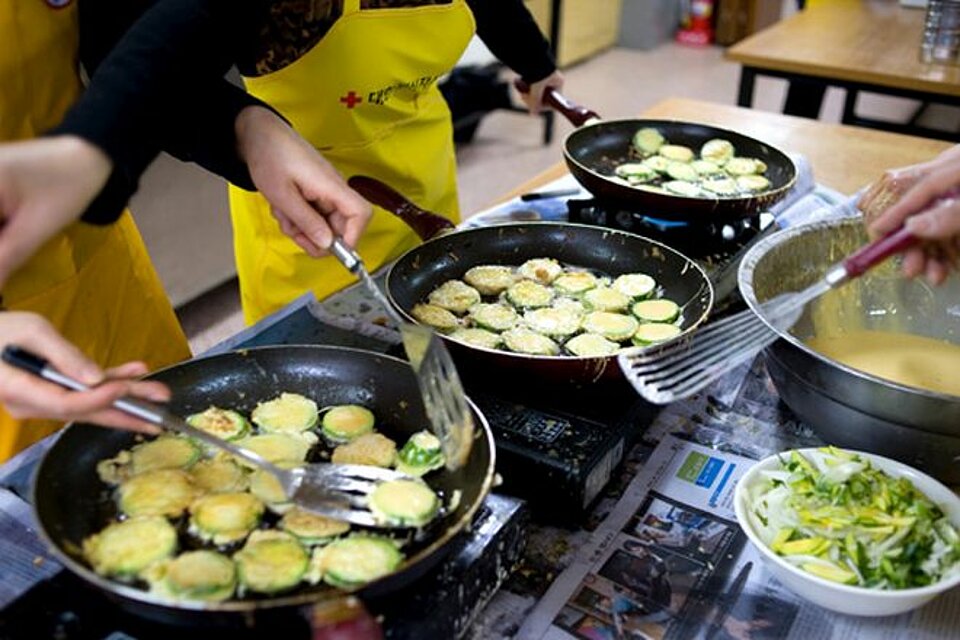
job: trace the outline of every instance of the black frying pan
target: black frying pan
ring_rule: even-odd
[[[157,372],[151,378],[168,384],[174,392],[171,409],[183,416],[214,405],[233,408],[248,415],[256,404],[286,391],[302,393],[323,406],[348,403],[365,405],[376,414],[380,430],[401,444],[427,423],[415,376],[407,363],[391,357],[348,348],[309,346],[281,346],[247,350],[188,361]],[[129,610],[158,620],[180,624],[234,624],[282,608],[311,603],[343,594],[325,585],[304,586],[273,597],[250,597],[218,603],[186,602],[175,604],[157,598],[144,590],[98,576],[78,557],[82,540],[104,527],[116,512],[108,487],[101,483],[96,472],[97,463],[134,444],[137,436],[132,433],[77,423],[67,428],[40,463],[34,482],[34,505],[41,532],[60,561],[77,575],[106,592]],[[468,525],[491,487],[495,463],[492,435],[484,417],[471,405],[478,428],[467,465],[453,472],[443,468],[426,477],[433,488],[448,497],[457,489],[462,497],[450,514],[427,530],[426,538],[405,550],[408,558],[398,571],[364,587],[358,595],[375,596],[399,589],[434,566],[448,549],[453,538]]]
[[[706,223],[727,222],[754,216],[770,207],[784,197],[796,180],[796,167],[788,156],[774,147],[736,132],[708,125],[668,120],[627,119],[602,121],[595,112],[573,103],[557,91],[548,88],[544,97],[545,102],[560,112],[578,128],[568,135],[564,143],[564,155],[567,166],[579,183],[596,197],[657,218]],[[635,133],[643,127],[651,127],[659,130],[670,144],[684,145],[697,151],[707,141],[716,138],[725,138],[735,145],[737,156],[758,158],[768,166],[764,175],[771,181],[771,188],[760,193],[730,197],[697,198],[651,192],[628,185],[615,178],[614,170],[618,165],[631,161],[631,142]]]
[[[703,270],[690,259],[666,245],[631,233],[588,225],[540,222],[509,224],[454,231],[449,221],[414,205],[388,186],[372,178],[356,176],[349,179],[349,185],[372,202],[399,216],[424,239],[424,243],[401,256],[389,270],[386,281],[387,294],[392,304],[413,323],[412,307],[425,300],[431,291],[447,280],[461,278],[468,269],[478,265],[497,264],[518,266],[528,259],[550,257],[569,265],[594,270],[613,276],[633,272],[644,272],[654,277],[667,297],[681,305],[684,333],[691,331],[707,318],[713,303],[712,285]],[[622,373],[614,357],[535,356],[482,348],[444,338],[459,365],[479,369],[495,381],[507,377],[524,381],[582,386],[600,381],[622,380]]]

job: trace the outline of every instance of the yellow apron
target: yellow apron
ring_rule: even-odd
[[[245,78],[247,90],[280,111],[303,137],[315,146],[345,177],[362,174],[379,178],[419,205],[458,220],[455,158],[450,114],[435,81],[456,64],[475,29],[474,17],[463,0],[453,0],[452,4],[386,9],[360,9],[360,0],[344,0],[343,15],[311,50],[288,66],[264,76]],[[313,259],[282,233],[262,195],[229,187],[234,233],[234,245],[245,318],[249,324],[276,310],[309,289],[320,299],[352,283],[355,278],[332,258]],[[378,268],[417,244],[417,236],[393,215],[377,209],[357,249],[369,268]]]
[[[189,357],[188,346],[130,214],[126,211],[117,223],[106,228],[77,223],[49,241],[6,284],[1,292],[7,309],[37,312],[47,318],[61,333],[101,365],[110,366],[139,358],[155,368]],[[68,0],[1,0],[0,5],[0,107],[0,140],[7,141],[34,137],[57,124],[81,91],[76,58],[78,34],[75,2]],[[37,420],[17,421],[0,407],[0,461],[57,429],[63,423]]]

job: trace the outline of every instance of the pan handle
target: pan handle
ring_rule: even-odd
[[[600,116],[595,112],[570,100],[563,94],[552,87],[547,87],[544,92],[543,101],[566,117],[574,126],[578,127],[587,124],[591,124],[600,120]],[[530,85],[518,77],[514,83],[517,90],[524,94],[529,93]]]
[[[348,178],[348,185],[370,202],[392,213],[401,219],[423,240],[428,240],[434,237],[453,230],[454,226],[449,220],[437,214],[424,210],[411,202],[391,187],[384,183],[372,177],[358,175]]]
[[[310,627],[311,640],[383,640],[384,636],[381,626],[356,597],[346,596],[318,602],[303,609],[303,614]]]

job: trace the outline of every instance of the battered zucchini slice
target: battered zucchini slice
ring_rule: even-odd
[[[135,475],[121,485],[118,492],[118,501],[121,512],[128,516],[160,516],[175,518],[184,513],[199,493],[195,486],[191,483],[189,473],[179,469],[160,469]]]
[[[417,321],[430,326],[439,331],[444,332],[454,331],[460,324],[459,319],[450,311],[441,307],[431,304],[416,304],[411,311],[411,314]]]
[[[194,465],[190,471],[191,481],[196,487],[208,493],[241,492],[247,490],[249,486],[249,479],[246,473],[235,461],[229,458],[204,459]]]
[[[513,285],[507,289],[505,294],[508,301],[516,307],[522,309],[529,309],[549,306],[553,298],[553,292],[547,287],[531,280],[523,280]]]
[[[247,545],[233,556],[237,566],[242,589],[259,593],[272,594],[294,587],[303,579],[309,565],[309,555],[302,545],[294,539],[274,538],[276,539],[262,539]]]
[[[551,305],[553,309],[571,311],[576,313],[581,316],[587,312],[586,308],[583,302],[575,298],[563,297],[556,297]]]
[[[581,294],[599,285],[597,279],[592,273],[583,271],[565,273],[557,278],[553,283],[554,287],[563,294],[576,296]]]
[[[303,462],[306,458],[311,447],[316,441],[293,435],[281,433],[270,433],[261,435],[249,436],[240,440],[237,444],[262,456],[270,462],[290,461],[295,462]],[[239,458],[238,463],[245,466],[250,466]]]
[[[628,163],[619,165],[615,169],[616,176],[624,179],[631,185],[648,182],[657,178],[659,174],[656,170],[642,163]]]
[[[204,541],[211,541],[216,545],[230,544],[244,539],[259,523],[264,511],[264,503],[257,497],[249,493],[221,493],[204,496],[194,501],[190,506],[191,514],[189,532]]]
[[[614,342],[621,342],[631,337],[636,330],[638,324],[637,320],[627,315],[601,311],[595,311],[586,315],[582,323],[582,327],[586,332],[599,334]]]
[[[374,430],[375,418],[373,413],[368,409],[359,405],[338,405],[330,408],[323,414],[322,427],[323,435],[333,443],[345,443],[357,438]]]
[[[597,287],[586,292],[583,298],[588,308],[592,310],[617,312],[626,311],[632,299],[631,297],[616,289],[611,287]]]
[[[713,178],[702,181],[701,185],[704,189],[717,195],[726,196],[737,195],[740,190],[736,180],[729,178]]]
[[[201,456],[203,450],[193,441],[186,438],[174,436],[162,436],[154,440],[137,445],[131,451],[131,470],[134,475],[154,470],[186,468],[195,463]]]
[[[649,155],[656,154],[665,142],[665,138],[659,130],[649,127],[638,129],[632,139],[633,148],[642,155]]]
[[[695,160],[689,164],[696,172],[699,176],[708,176],[722,174],[723,172],[722,168],[717,163],[706,160]]]
[[[699,174],[695,168],[689,164],[682,162],[671,162],[667,167],[667,175],[675,180],[694,182],[699,179]]]
[[[395,480],[379,483],[368,496],[368,506],[375,517],[383,524],[412,527],[420,527],[431,521],[440,510],[440,499],[426,483],[419,480]]]
[[[420,477],[433,470],[444,466],[445,460],[439,439],[433,434],[427,431],[420,431],[411,436],[401,449],[397,457],[396,470],[409,475]]]
[[[755,192],[765,191],[770,188],[771,184],[770,180],[763,176],[759,175],[750,175],[746,176],[741,176],[736,179],[736,184],[741,190]]]
[[[459,280],[451,280],[444,283],[429,294],[428,301],[432,304],[448,310],[458,315],[466,313],[469,308],[481,301],[481,295],[476,289]]]
[[[291,509],[293,505],[277,478],[272,473],[258,468],[250,477],[250,493],[263,502],[274,513],[282,514]],[[285,468],[289,466],[281,464]]]
[[[550,337],[563,338],[574,334],[579,331],[582,314],[570,309],[559,309],[550,307],[525,312],[523,319],[526,326],[533,331]]]
[[[682,330],[674,324],[658,323],[642,323],[638,328],[632,339],[633,344],[640,346],[646,346],[671,339],[681,334]]]
[[[495,303],[480,303],[471,308],[469,312],[469,318],[479,327],[490,331],[499,332],[507,330],[513,327],[519,320],[519,316],[514,308],[503,304]]]
[[[552,258],[536,258],[525,261],[518,269],[518,273],[521,277],[535,281],[541,284],[548,285],[561,275],[563,271],[561,266],[558,261]]]
[[[495,265],[474,266],[465,273],[464,280],[483,295],[498,295],[512,285],[517,278],[514,272],[510,267]]]
[[[332,454],[331,461],[336,464],[356,464],[383,467],[385,468],[392,467],[395,462],[397,454],[396,442],[379,433],[367,433],[347,443],[336,447]]]
[[[727,140],[719,139],[713,139],[707,142],[701,147],[700,154],[701,159],[712,162],[722,167],[735,155],[735,149],[733,144]]]
[[[306,546],[313,546],[326,544],[348,532],[351,524],[312,513],[295,507],[286,513],[279,522],[279,527],[284,531],[292,535],[302,544]]]
[[[668,323],[674,322],[680,316],[680,307],[674,302],[668,299],[658,299],[654,300],[645,300],[634,304],[631,308],[631,313],[643,322]]]
[[[249,423],[244,416],[235,411],[212,406],[202,412],[190,415],[185,419],[189,424],[223,440],[236,440],[247,435],[250,429]]]
[[[450,338],[476,346],[489,349],[497,349],[502,343],[502,339],[499,334],[480,328],[461,328],[450,334]]]
[[[689,147],[677,145],[664,144],[658,151],[659,155],[669,160],[687,163],[694,159],[694,153]]]
[[[355,588],[394,572],[403,561],[403,557],[393,541],[385,538],[363,535],[357,535],[336,540],[316,552],[316,565],[325,582],[335,587],[347,589]]]
[[[681,180],[672,180],[664,183],[662,186],[670,193],[686,197],[698,197],[702,194],[700,187],[692,182]]]
[[[750,175],[762,173],[766,169],[766,165],[753,158],[747,158],[737,157],[731,159],[724,165],[724,169],[730,174],[736,176]]]
[[[319,420],[319,411],[316,403],[303,395],[284,392],[278,397],[268,401],[259,403],[251,414],[251,419],[264,433],[273,433],[296,434],[315,428]]]
[[[197,550],[184,553],[162,564],[148,577],[153,591],[165,597],[178,600],[195,600],[215,602],[225,600],[233,596],[237,583],[237,570],[233,560],[222,554],[209,550]]]
[[[593,333],[583,333],[571,339],[564,345],[565,349],[576,356],[583,357],[601,357],[611,355],[617,352],[622,347],[617,343],[609,340],[601,335]]]
[[[645,159],[641,162],[646,166],[661,174],[666,173],[667,169],[671,162],[671,160],[665,157],[659,155],[655,155]]]
[[[534,355],[547,355],[551,356],[559,354],[559,347],[553,340],[548,337],[530,330],[521,328],[516,328],[503,333],[502,336],[504,343],[509,350],[519,353]]]
[[[173,555],[177,548],[177,533],[173,526],[164,518],[159,516],[144,516],[131,518],[111,524],[99,532],[85,539],[82,544],[84,556],[97,574],[125,579],[132,579],[153,564]]]
[[[618,276],[613,282],[612,288],[633,299],[644,299],[650,296],[656,288],[656,281],[651,276],[641,273],[632,273]]]

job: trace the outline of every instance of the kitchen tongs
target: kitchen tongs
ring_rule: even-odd
[[[273,474],[281,484],[285,493],[293,503],[305,510],[338,520],[364,526],[386,528],[395,526],[376,518],[367,506],[367,495],[381,482],[412,478],[406,474],[373,466],[323,463],[310,463],[293,469],[285,469],[273,464],[255,452],[219,438],[188,423],[165,408],[139,399],[125,397],[115,401],[112,406],[121,411],[167,430],[194,438],[229,453]],[[89,387],[61,373],[42,358],[20,347],[9,345],[2,352],[2,361],[73,391],[87,391]]]

